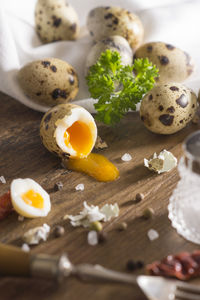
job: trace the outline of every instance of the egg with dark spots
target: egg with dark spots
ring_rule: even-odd
[[[141,119],[146,127],[151,131],[155,133],[162,134],[172,134],[180,130],[186,126],[193,118],[195,114],[197,107],[197,96],[188,88],[179,83],[166,83],[164,84],[160,83],[147,93],[142,100],[140,108],[140,115]]]
[[[68,4],[63,0],[38,0],[36,5],[35,12],[35,18],[36,30],[40,38],[44,43],[48,43],[57,41],[62,40],[74,40],[78,37],[80,29],[79,23],[78,16],[76,12],[72,6]]]
[[[82,107],[72,104],[60,104],[50,109],[43,117],[40,126],[40,134],[42,142],[47,149],[52,153],[56,154],[62,158],[68,158],[70,155],[70,158],[83,158],[88,156],[92,150],[95,144],[97,136],[97,128],[94,120],[91,114],[87,110]]]
[[[87,74],[88,71],[90,67],[96,63],[102,52],[107,51],[105,50],[110,49],[112,51],[116,51],[120,54],[121,58],[121,63],[124,65],[131,65],[133,61],[133,52],[129,44],[126,39],[125,39],[121,36],[113,35],[115,36],[110,36],[105,38],[100,41],[97,42],[91,49],[87,57],[86,64],[86,68],[85,73]]]
[[[164,82],[181,82],[185,80],[190,76],[194,69],[194,65],[192,60],[190,56],[185,52],[178,48],[170,44],[162,42],[150,42],[152,43],[147,43],[138,48],[135,53],[135,58],[147,58],[155,65],[156,65],[159,70],[159,77],[156,81],[161,83]]]
[[[41,105],[48,106],[53,106],[59,104],[68,102],[76,97],[78,90],[78,77],[75,70],[71,65],[64,61],[56,58],[46,58],[48,59],[34,61],[25,65],[18,73],[18,81],[25,95],[34,101]]]
[[[114,35],[118,35],[124,37],[129,43],[130,47],[134,50],[141,44],[143,40],[144,30],[142,23],[138,16],[132,13],[125,9],[118,7],[113,6],[111,7],[97,7],[91,10],[87,18],[87,26],[90,33],[92,37],[96,42],[110,36]]]

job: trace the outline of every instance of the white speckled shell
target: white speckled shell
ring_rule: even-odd
[[[195,94],[189,89],[179,83],[170,83],[166,84],[161,84],[157,85],[150,91],[146,94],[141,103],[140,111],[140,115],[142,120],[144,124],[150,131],[161,134],[171,134],[176,132],[180,130],[186,126],[193,118],[197,108],[197,98]]]
[[[78,37],[80,29],[79,24],[78,16],[76,12],[72,6],[68,4],[63,0],[38,0],[36,5],[35,14],[35,18],[36,30],[39,36],[44,43],[49,43],[54,41],[63,40],[74,40]]]
[[[58,146],[55,139],[54,134],[56,127],[55,123],[58,119],[62,119],[67,115],[71,115],[71,110],[74,108],[78,107],[77,105],[69,104],[61,104],[54,107],[47,112],[43,117],[41,121],[40,128],[40,133],[41,139],[45,147],[51,152],[63,158],[67,157],[68,155],[69,154],[63,152]]]
[[[114,35],[119,35],[123,37],[128,41],[130,45],[133,50],[135,49],[142,43],[144,32],[143,26],[138,16],[120,7],[98,7],[91,10],[88,16],[87,21],[87,26],[90,34],[96,42],[97,41],[109,36]]]
[[[89,68],[94,64],[95,64],[99,57],[100,57],[101,53],[108,49],[112,50],[113,51],[117,51],[121,56],[121,63],[124,65],[131,65],[133,61],[133,52],[129,45],[129,44],[126,39],[125,39],[121,36],[111,36],[97,42],[91,49],[88,55],[86,62],[86,71],[85,73],[87,74]]]
[[[189,55],[185,52],[180,49],[173,46],[169,44],[161,42],[150,42],[152,43],[147,43],[138,48],[135,54],[135,58],[147,58],[154,64],[158,67],[159,71],[159,77],[157,81],[161,83],[162,82],[181,82],[185,80],[192,73],[194,69],[194,65]]]
[[[47,105],[52,106],[63,103],[66,103],[74,99],[78,91],[78,77],[74,69],[71,65],[64,61],[56,58],[46,58],[48,59],[34,61],[25,65],[23,68],[21,68],[18,74],[18,81],[26,96],[30,98],[34,101],[42,105]]]

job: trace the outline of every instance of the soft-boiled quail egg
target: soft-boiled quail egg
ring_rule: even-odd
[[[44,145],[48,150],[64,158],[68,156],[71,158],[82,158],[87,157],[92,150],[95,144],[97,136],[97,128],[94,120],[91,114],[86,110],[82,107],[76,105],[68,104],[60,104],[49,110],[44,116],[41,122],[40,130],[40,134]]]
[[[91,152],[95,144],[97,137],[97,128],[94,119],[90,113],[82,107],[71,104],[60,104],[49,110],[44,116],[41,122],[40,129],[40,136],[45,147],[51,152],[63,158],[63,164],[71,170],[81,172],[93,177],[99,181],[113,181],[119,177],[119,171],[111,162],[102,155]]]
[[[12,181],[11,186],[11,199],[14,209],[21,215],[29,218],[42,217],[47,216],[47,215],[51,209],[51,207],[50,198],[48,194],[38,183],[33,180],[28,178],[24,179],[19,178]]]

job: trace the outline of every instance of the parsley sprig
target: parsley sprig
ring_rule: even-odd
[[[158,75],[158,70],[147,58],[143,59],[135,59],[133,66],[127,65],[125,66],[121,64],[121,58],[119,53],[115,51],[107,50],[102,53],[96,64],[90,67],[89,72],[86,78],[91,96],[93,98],[99,101],[94,105],[97,112],[96,119],[103,122],[108,125],[114,125],[119,122],[122,117],[130,110],[136,110],[136,105],[148,91],[152,89],[155,83],[155,79]]]

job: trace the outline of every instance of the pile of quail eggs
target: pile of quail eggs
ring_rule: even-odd
[[[194,65],[189,55],[182,50],[170,44],[162,42],[152,42],[143,44],[144,29],[141,21],[139,17],[125,9],[119,7],[109,6],[103,7],[96,7],[89,12],[87,19],[87,28],[94,42],[86,60],[85,73],[86,75],[91,65],[96,62],[102,52],[108,49],[120,52],[122,64],[132,64],[135,58],[148,58],[159,70],[159,76],[153,89],[145,95],[141,103],[140,112],[141,119],[150,131],[161,134],[169,134],[174,133],[185,127],[194,116],[197,108],[197,97],[190,89],[180,84],[190,76],[194,69]],[[24,66],[18,73],[18,80],[20,85],[26,96],[43,105],[54,106],[58,104],[63,104],[73,100],[77,96],[79,86],[77,73],[72,66],[65,61],[55,58],[48,58],[46,59],[34,61]],[[80,29],[78,16],[74,8],[63,0],[38,0],[36,5],[35,16],[36,31],[43,43],[49,43],[61,40],[74,40],[79,37]]]

